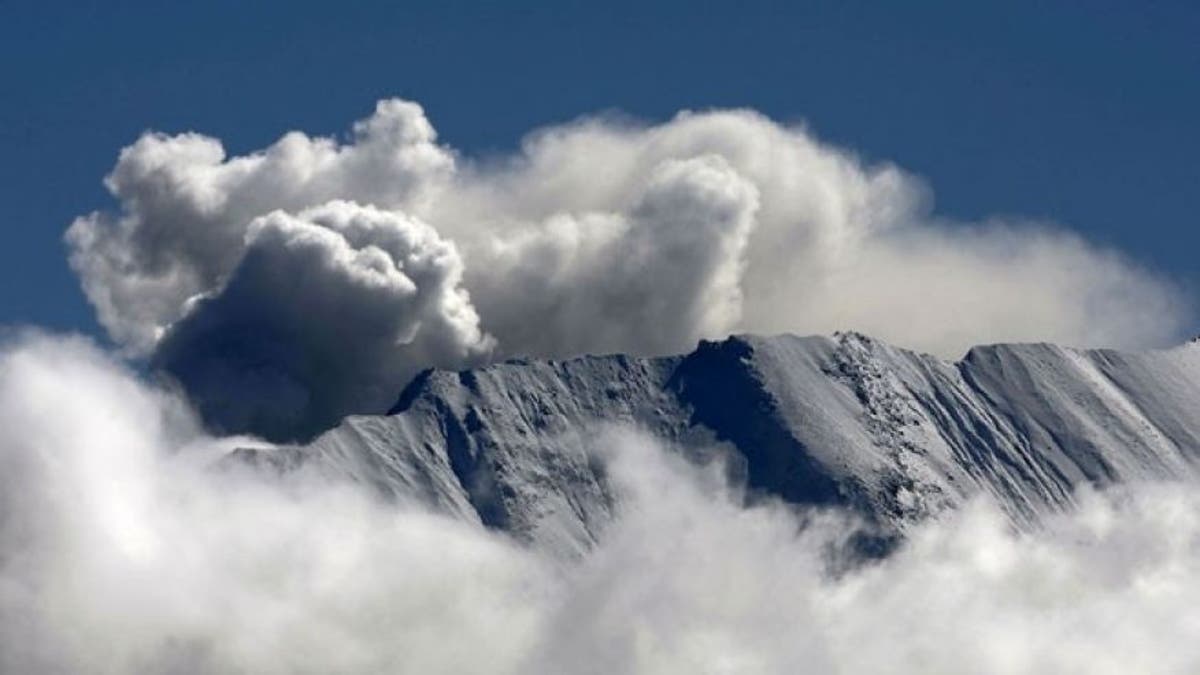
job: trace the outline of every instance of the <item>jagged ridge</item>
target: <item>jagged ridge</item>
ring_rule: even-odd
[[[769,494],[800,504],[847,505],[886,530],[900,534],[912,523],[959,503],[979,490],[992,494],[1019,524],[1069,504],[1077,484],[1190,476],[1200,455],[1200,343],[1154,352],[1081,351],[1045,344],[977,346],[956,364],[891,346],[852,332],[829,337],[737,336],[718,342],[702,342],[691,355],[666,357],[591,356],[562,361],[513,361],[465,372],[428,371],[412,381],[388,416],[353,416],[304,447],[275,451],[275,464],[308,463],[351,476],[396,499],[417,500],[567,555],[587,549],[612,513],[612,497],[601,465],[587,452],[587,432],[598,423],[630,423],[683,448],[723,441],[733,448],[752,494]]]

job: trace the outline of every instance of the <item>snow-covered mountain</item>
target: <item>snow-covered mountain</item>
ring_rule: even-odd
[[[689,355],[667,357],[591,356],[562,361],[513,361],[464,372],[427,371],[412,382],[389,415],[351,417],[305,446],[268,451],[242,451],[243,458],[282,467],[304,462],[364,482],[397,499],[414,499],[566,555],[587,549],[612,513],[614,497],[589,443],[598,424],[623,423],[639,427],[681,449],[727,443],[753,494],[770,494],[794,503],[849,506],[888,532],[901,533],[915,522],[981,491],[993,494],[1017,522],[1029,522],[1040,513],[1069,504],[1075,485],[1188,476],[1200,466],[1200,344],[1195,341],[1169,350],[1139,353],[1076,350],[1047,344],[976,346],[958,363],[900,349],[854,333],[830,337],[740,336],[702,344]]]

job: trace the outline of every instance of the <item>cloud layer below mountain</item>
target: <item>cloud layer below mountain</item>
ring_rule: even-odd
[[[148,133],[124,150],[106,182],[120,208],[79,217],[67,233],[72,263],[109,334],[131,353],[152,356],[183,383],[214,428],[284,437],[304,435],[350,412],[381,412],[412,373],[428,366],[463,367],[510,355],[565,356],[588,352],[666,353],[690,350],[697,340],[741,331],[819,333],[850,329],[953,358],[974,343],[1045,340],[1081,346],[1147,347],[1174,341],[1191,316],[1187,300],[1168,283],[1114,253],[1050,225],[996,220],[983,223],[947,223],[932,215],[930,192],[919,180],[890,164],[868,164],[798,127],[781,125],[747,109],[682,114],[662,124],[642,125],[595,117],[532,132],[512,155],[477,162],[440,143],[422,109],[412,102],[385,100],[342,141],[292,131],[262,151],[230,157],[217,139],[200,135]]]
[[[1187,485],[1134,485],[1116,493],[1081,495],[1078,511],[1051,520],[1037,532],[1017,533],[986,501],[917,528],[897,554],[877,564],[831,576],[824,553],[852,532],[852,523],[837,513],[798,512],[773,502],[748,508],[717,466],[693,466],[627,430],[597,431],[593,443],[624,496],[619,516],[590,555],[578,561],[551,560],[489,532],[430,513],[413,504],[383,505],[353,486],[304,475],[271,482],[213,461],[242,440],[208,438],[181,400],[143,383],[84,340],[26,335],[10,339],[0,357],[0,671],[48,673],[609,672],[656,673],[701,672],[1190,672],[1200,666],[1200,554],[1200,492]]]

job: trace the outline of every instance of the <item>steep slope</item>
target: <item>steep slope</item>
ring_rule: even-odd
[[[896,348],[855,333],[830,337],[742,336],[702,344],[691,355],[664,358],[586,357],[563,361],[513,361],[462,373],[430,371],[413,380],[389,415],[352,417],[304,447],[277,450],[254,458],[285,466],[304,462],[369,483],[391,498],[417,500],[567,555],[586,549],[612,513],[613,501],[601,464],[587,449],[597,423],[634,425],[683,449],[724,442],[731,448],[753,494],[771,494],[795,503],[849,506],[887,531],[901,533],[912,523],[983,490],[995,496],[1019,523],[1070,503],[1075,485],[1192,475],[1200,458],[1200,343],[1154,352],[1082,351],[1045,344],[978,346],[957,364]]]

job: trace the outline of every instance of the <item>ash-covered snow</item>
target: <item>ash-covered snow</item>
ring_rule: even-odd
[[[418,501],[568,556],[586,551],[612,516],[616,498],[588,442],[597,425],[620,424],[641,428],[684,452],[720,444],[729,450],[732,469],[744,477],[752,495],[770,495],[798,504],[849,506],[886,533],[900,534],[917,522],[982,492],[991,494],[1019,525],[1071,504],[1075,486],[1193,476],[1200,454],[1200,346],[1195,341],[1169,350],[1138,353],[1071,349],[1043,343],[974,347],[960,362],[949,362],[850,333],[831,337],[739,336],[703,343],[691,354],[661,358],[585,357],[562,361],[513,361],[464,372],[428,371],[412,382],[388,416],[353,416],[306,446],[241,454],[283,465],[306,463],[368,483],[393,499]]]

